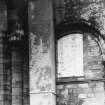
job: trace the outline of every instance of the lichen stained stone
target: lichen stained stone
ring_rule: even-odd
[[[57,1],[55,0],[54,7],[54,12],[55,10],[54,14],[55,12],[54,19],[56,20],[55,23],[57,25],[64,20],[65,22],[65,20],[68,21],[69,19],[69,22],[78,22],[83,21],[87,22],[88,24],[92,23],[92,25],[93,25],[99,30],[102,35],[104,35],[105,33],[105,2],[102,0],[62,0],[62,2],[58,1],[60,2],[56,3],[58,0]],[[61,16],[61,18],[58,17]],[[89,21],[91,23],[88,23]]]
[[[86,19],[84,20],[91,21],[95,26],[96,24],[96,27],[100,30],[101,34],[105,34],[105,5],[103,0],[89,0],[87,1],[83,0],[85,1],[81,2],[81,8],[82,8],[80,12],[81,16],[81,18]]]

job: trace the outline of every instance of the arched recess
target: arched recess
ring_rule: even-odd
[[[56,40],[56,62],[56,68],[57,70],[58,62],[58,45],[57,45],[59,40],[62,39],[64,39],[65,36],[72,36],[76,34],[79,35],[83,34],[83,65],[84,75],[82,76],[72,76],[72,75],[65,77],[67,76],[61,76],[61,77],[57,75],[57,104],[60,105],[84,105],[82,104],[89,105],[87,104],[93,105],[94,102],[94,105],[104,105],[105,92],[104,85],[105,79],[104,77],[105,73],[104,69],[105,63],[105,41],[104,36],[100,34],[100,32],[97,27],[91,24],[92,23],[82,22],[84,21],[80,22],[71,23],[63,22],[60,24],[55,28]],[[91,53],[90,49],[94,50],[93,52],[98,54],[100,56],[93,56],[95,55]],[[66,45],[70,43],[68,41],[68,43]],[[68,37],[67,37],[68,39],[70,38]],[[101,69],[99,68],[100,66],[101,68]],[[69,51],[68,48],[67,50]],[[97,73],[100,72],[99,74]],[[80,53],[79,51],[78,53]],[[101,96],[101,100],[100,98]],[[87,55],[84,55],[85,54]],[[57,72],[58,74],[58,71]]]
[[[55,29],[55,33],[56,37],[54,38],[58,39],[63,36],[67,34],[68,33],[70,33],[75,32],[73,33],[78,32],[88,32],[93,34],[95,38],[95,39],[99,44],[99,45],[101,49],[103,54],[103,50],[105,47],[104,42],[105,44],[105,36],[101,34],[99,28],[98,30],[98,26],[95,25],[88,21],[82,20],[83,21],[71,22],[69,23],[68,21],[68,23],[64,21],[57,25]],[[103,55],[104,57],[104,54]]]
[[[103,63],[104,66],[105,56],[105,50],[104,52],[105,48],[105,39],[104,35],[103,35],[99,32],[101,31],[97,29],[99,28],[90,22],[83,20],[79,21],[73,22],[66,22],[64,21],[60,23],[60,24],[55,27],[55,33],[56,37],[55,35],[56,43],[57,45],[57,41],[67,35],[72,34],[78,34],[76,33],[80,34],[84,34],[85,37],[85,33],[90,33],[91,35],[89,36],[92,36],[94,41],[97,43],[100,49],[101,54]]]

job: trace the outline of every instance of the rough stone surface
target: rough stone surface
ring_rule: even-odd
[[[4,48],[3,43],[3,37],[4,36],[0,37],[1,41],[0,39],[0,104],[3,105],[4,101],[4,87],[3,89],[4,85],[4,82],[3,79],[4,81],[3,76],[3,62],[4,64],[3,59],[3,55],[4,57],[3,52],[3,46]],[[1,34],[2,34],[2,33],[1,32]]]
[[[50,0],[40,0],[36,1],[30,1],[29,4],[29,12],[28,10],[29,16],[29,70],[30,74],[29,78],[30,82],[30,105],[55,105],[56,102],[55,97],[55,66],[54,46],[53,21],[52,5],[52,1]]]
[[[57,85],[57,105],[104,105],[105,103],[105,97],[104,82],[100,81],[100,80],[100,79],[104,79],[104,74],[105,76],[103,61],[105,61],[104,57],[105,51],[105,41],[99,37],[99,40],[95,37],[92,34],[88,33],[84,33],[83,50],[83,57],[84,67],[83,65],[84,71],[84,76],[82,77],[83,83],[77,82],[79,79],[77,77],[75,81],[76,82],[65,84]],[[54,0],[54,9],[55,13],[54,17],[55,21],[55,26],[66,19],[67,19],[72,22],[75,22],[80,20],[84,20],[90,22],[95,25],[103,36],[104,38],[105,32],[105,2],[101,0],[77,0]],[[99,80],[99,81],[93,81],[95,82],[89,81],[91,82],[85,82],[88,80]],[[72,76],[70,79],[73,80]]]
[[[6,1],[1,0],[0,3],[0,31],[6,31],[7,27],[7,8],[5,2]]]
[[[30,105],[55,105],[56,101],[55,103],[55,95],[54,95],[51,93],[45,93],[41,94],[31,94],[30,97]]]
[[[65,65],[67,65],[65,63],[62,64],[62,65],[59,66],[58,65],[59,69],[58,69],[58,78],[60,73],[62,76],[59,77],[68,77],[68,75],[69,75],[69,77],[81,77],[82,76],[82,79],[87,80],[87,79],[103,79],[104,78],[104,65],[103,65],[103,61],[104,61],[103,56],[102,56],[102,49],[101,49],[101,46],[99,46],[99,43],[95,40],[95,37],[90,34],[90,33],[84,33],[84,35],[83,35],[83,46],[81,45],[81,47],[83,47],[83,56],[79,53],[79,55],[78,55],[78,53],[77,54],[75,54],[75,57],[76,55],[81,56],[81,59],[78,60],[79,61],[83,62],[83,66],[82,63],[80,65],[82,65],[82,67],[81,66],[79,66],[79,63],[77,63],[78,64],[78,67],[80,67],[80,68],[78,68],[75,70],[75,68],[72,67],[72,65],[74,66],[73,64],[71,65],[71,66],[68,66],[66,67]],[[70,59],[69,56],[66,56],[66,54],[63,54],[60,52],[62,54],[61,57],[64,57],[64,59],[69,58]],[[75,52],[73,53],[72,51],[70,53],[73,54],[71,55],[68,53],[70,56],[71,57],[71,60],[73,58],[72,56],[74,56],[74,54]],[[81,70],[79,74],[78,71],[76,71],[76,70],[79,70],[81,68],[82,69],[82,73],[81,73]],[[70,44],[72,44],[72,45],[74,44],[72,40]],[[75,51],[74,49],[78,47],[76,47],[75,48],[73,47],[73,51]],[[69,59],[67,63],[69,62],[72,62]],[[63,61],[59,61],[61,64]],[[63,48],[61,47],[58,49]],[[78,48],[78,51],[80,48]],[[67,52],[69,49],[67,49]],[[69,65],[72,63],[69,63]],[[75,66],[76,66],[76,63],[75,63]],[[74,58],[75,59],[77,60],[76,58]],[[76,40],[75,38],[74,40]],[[82,61],[81,59],[83,59]],[[65,64],[64,66],[63,64]],[[64,69],[65,67],[66,69]],[[76,73],[78,73],[78,75]],[[65,74],[67,75],[65,76]],[[59,54],[59,53],[56,53]],[[66,51],[66,49],[65,50]],[[61,59],[61,60],[63,60]],[[67,68],[67,67],[69,67]],[[69,70],[69,69],[71,69]],[[70,71],[70,70],[72,70]],[[77,72],[75,73],[75,72]],[[72,36],[72,35],[71,35]],[[73,44],[72,43],[73,43]],[[72,48],[71,48],[72,49]],[[62,50],[62,49],[61,49]],[[81,50],[82,50],[82,49]],[[77,50],[76,50],[77,51]],[[58,51],[59,52],[59,51]],[[79,51],[80,52],[80,51]],[[62,55],[63,55],[63,56]],[[65,55],[65,56],[64,56]],[[58,56],[59,57],[59,56]],[[59,59],[60,59],[60,58]],[[58,59],[57,59],[58,60]],[[63,65],[63,66],[62,66]],[[61,70],[61,71],[60,71]],[[72,71],[73,70],[73,71]],[[75,71],[74,70],[75,70]],[[65,73],[66,72],[66,73]],[[70,73],[70,74],[69,74]],[[74,73],[75,73],[75,74]],[[82,74],[82,75],[81,75]],[[77,76],[76,75],[77,75]]]
[[[75,0],[54,0],[54,7],[55,13],[54,11],[55,23],[56,25],[60,23],[62,21],[66,19],[72,21],[70,22],[74,21],[78,21],[83,20],[88,21],[90,22],[98,28],[103,36],[105,33],[105,8],[104,10],[105,6],[105,2],[102,0],[77,0],[79,1]]]
[[[3,50],[4,56],[4,67],[3,65],[4,71],[3,69],[4,73],[4,98],[5,102],[4,100],[4,105],[11,105],[11,101],[12,97],[10,96],[12,96],[11,89],[12,85],[11,87],[11,68],[10,64],[11,66],[10,61],[11,63],[10,58],[10,50],[7,44],[7,40],[5,38],[4,41],[4,52]]]
[[[105,95],[104,86],[104,82],[94,82],[92,83],[75,84],[61,85],[59,85],[57,87],[57,105],[104,105]],[[62,89],[58,87],[61,87],[62,85]]]
[[[5,34],[4,35],[3,31],[6,31],[7,27],[7,10],[6,5],[4,1],[0,1],[0,105],[5,105],[3,104],[8,105],[6,104],[10,105],[8,100],[9,98],[8,88],[7,87],[9,86],[6,86],[5,81],[5,75],[6,77],[4,70],[5,72],[4,67],[5,63],[4,56],[5,55],[4,52],[5,46],[2,44],[4,44],[4,40]]]
[[[31,2],[29,4],[29,20],[30,42],[30,50],[29,48],[30,54],[30,60],[29,58],[30,64],[30,93],[35,93],[43,91],[46,91],[55,92],[55,81],[54,83],[55,76],[54,57],[54,44],[53,27],[53,23],[52,18],[53,20],[52,13],[52,4],[50,0],[46,0],[40,1],[41,0],[37,1]]]
[[[22,74],[21,61],[22,63],[21,59],[22,61],[21,56],[20,48],[19,48],[16,46],[12,46],[11,51],[11,56],[12,54],[11,58],[11,62],[12,66],[11,65],[12,73],[11,71],[12,75],[11,78],[12,76],[12,105],[22,105],[22,96],[23,98],[22,93],[23,93],[22,90],[23,92],[22,85]],[[16,72],[17,69],[18,72]]]
[[[84,34],[83,47],[84,51],[83,49],[84,54],[83,52],[84,69],[84,77],[81,79],[84,80],[84,83],[82,83],[82,84],[78,82],[72,83],[68,83],[68,85],[63,85],[65,84],[59,85],[57,85],[57,104],[60,105],[91,105],[104,105],[105,96],[104,83],[104,82],[88,82],[90,83],[85,82],[85,80],[92,80],[97,79],[95,80],[103,79],[104,77],[104,68],[103,63],[102,65],[103,59],[101,53],[100,47],[97,42],[91,34],[87,33],[89,34]]]
[[[101,52],[100,46],[98,44],[96,40],[95,42],[95,38],[92,36],[90,35],[92,34],[84,34],[85,38],[84,36],[84,46],[83,44],[84,48],[83,47],[84,51],[84,55],[83,59],[84,63],[84,71],[85,79],[102,79],[104,76],[104,70],[103,72],[104,68],[104,67],[102,63],[103,62],[103,58]]]
[[[69,35],[62,37],[64,38],[59,39],[56,46],[57,46],[57,67],[58,77],[73,77],[84,76],[83,65],[83,35],[81,34],[69,34]]]
[[[28,49],[24,48],[25,53],[24,51],[22,57],[23,61],[22,65],[23,77],[23,82],[22,80],[23,84],[23,105],[29,105],[29,62],[28,53]]]

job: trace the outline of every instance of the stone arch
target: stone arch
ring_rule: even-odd
[[[87,104],[93,105],[94,102],[94,105],[100,105],[100,104],[104,105],[104,92],[105,94],[104,87],[104,73],[102,68],[102,72],[100,69],[97,71],[101,71],[103,74],[100,75],[102,76],[94,75],[91,79],[91,74],[86,74],[83,78],[79,78],[79,80],[77,76],[77,78],[72,77],[68,78],[58,78],[57,83],[57,105],[65,105],[76,104],[83,105],[81,104],[89,105]],[[96,45],[97,46],[98,46],[101,52],[100,55],[102,59],[101,58],[101,61],[94,60],[97,62],[101,62],[102,64],[101,66],[104,67],[103,65],[104,61],[105,63],[105,41],[104,37],[100,32],[100,30],[90,23],[83,22],[69,23],[61,22],[56,28],[56,32],[55,30],[56,36],[56,41],[64,36],[69,34],[72,33],[79,33],[83,32],[85,34],[85,33],[89,33],[89,35],[85,35],[84,36],[88,37],[93,38]],[[100,97],[98,96],[101,96],[101,100],[99,100]],[[86,71],[89,71],[89,67],[88,70]],[[94,71],[95,70],[91,71],[94,72]],[[87,43],[86,46],[88,45]],[[89,62],[84,62],[87,63]],[[96,67],[95,69],[97,69]],[[87,59],[87,56],[86,57]],[[94,58],[95,60],[95,57]]]
[[[105,39],[104,35],[101,34],[100,30],[99,30],[97,25],[95,25],[92,23],[88,21],[81,19],[83,20],[80,20],[76,21],[76,20],[72,22],[67,21],[63,21],[55,27],[55,38],[58,39],[63,36],[67,34],[68,33],[83,32],[87,32],[92,33],[92,36],[93,34],[95,38],[94,39],[98,44],[101,50],[102,55],[103,59],[104,62],[105,60],[105,55],[104,51],[105,47]]]

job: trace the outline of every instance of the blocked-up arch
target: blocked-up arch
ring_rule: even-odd
[[[83,36],[83,58],[83,69],[84,75],[69,75],[69,77],[67,73],[67,77],[61,72],[62,75],[60,76],[57,75],[57,104],[60,105],[66,105],[73,104],[73,105],[77,104],[84,105],[82,104],[89,105],[87,104],[93,105],[94,102],[94,105],[104,105],[104,93],[105,95],[104,86],[104,80],[105,82],[104,75],[104,65],[105,57],[104,59],[105,50],[105,46],[104,37],[100,32],[100,30],[90,23],[87,24],[87,23],[80,22],[76,23],[72,23],[66,22],[68,23],[62,23],[58,26],[56,28],[56,42],[57,42],[62,39],[66,37],[64,36],[72,36],[71,37],[76,34],[76,35]],[[73,52],[68,49],[67,50],[63,50],[64,51],[60,53],[62,53],[66,51]],[[78,54],[79,56],[79,53],[81,57],[81,52],[77,52]],[[69,44],[69,42],[65,44],[68,45],[72,43],[70,42]],[[82,63],[77,62],[81,65]],[[59,56],[57,52],[56,55]],[[61,47],[62,50],[64,47]],[[75,54],[72,56],[76,56]],[[63,41],[61,44],[64,43]],[[58,62],[59,61],[55,62],[58,63]],[[73,68],[72,68],[73,70],[75,69]],[[101,99],[99,97],[100,95]],[[79,51],[81,50],[76,50]],[[72,72],[67,72],[70,73]],[[77,40],[79,40],[78,38]],[[58,45],[57,47],[59,47]],[[59,50],[58,48],[57,50]],[[74,66],[76,66],[75,64]],[[68,38],[70,37],[67,37]],[[69,57],[68,58],[69,60]],[[65,71],[66,73],[66,70]]]

